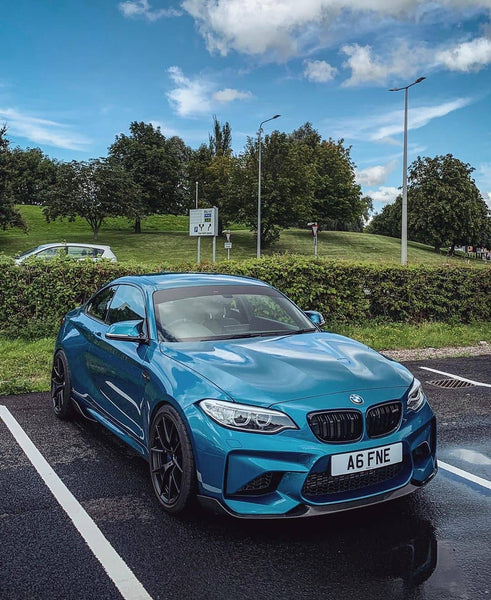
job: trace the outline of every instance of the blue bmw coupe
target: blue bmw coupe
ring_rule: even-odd
[[[177,514],[187,509],[198,499],[203,506],[238,517],[261,518],[309,516],[358,508],[405,495],[426,484],[436,474],[436,422],[420,383],[406,368],[354,340],[320,330],[323,318],[317,311],[303,312],[275,288],[255,279],[214,274],[166,273],[119,278],[102,288],[87,303],[67,315],[58,334],[53,361],[51,394],[54,412],[61,419],[69,418],[74,409],[105,426],[141,454],[149,463],[151,479],[157,498],[167,512]]]

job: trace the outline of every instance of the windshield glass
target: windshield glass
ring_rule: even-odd
[[[39,246],[32,248],[22,253],[19,253],[14,256],[17,258],[22,258],[30,254],[39,249]]]
[[[161,341],[198,341],[242,338],[275,335],[285,335],[316,331],[312,323],[291,301],[275,290],[267,287],[248,285],[221,285],[216,286],[195,286],[156,291],[153,297],[158,334]]]

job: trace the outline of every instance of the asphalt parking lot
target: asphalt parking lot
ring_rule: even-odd
[[[439,473],[427,487],[410,496],[375,507],[317,518],[282,521],[239,521],[199,512],[183,520],[164,515],[153,495],[146,462],[101,426],[78,418],[67,424],[53,416],[47,394],[0,397],[0,473],[0,596],[2,600],[43,599],[109,599],[122,597],[132,600],[299,598],[312,600],[429,599],[491,599],[489,530],[491,485],[491,451],[489,445],[491,386],[491,355],[479,357],[410,362],[406,364],[421,381],[438,418],[438,445]],[[47,461],[43,479],[27,455],[36,462],[36,448]],[[96,557],[104,556],[118,576],[118,588]],[[72,504],[69,517],[54,495]],[[81,536],[89,530],[93,533],[90,544]],[[32,443],[27,454],[20,445]],[[447,388],[449,378],[456,387]]]

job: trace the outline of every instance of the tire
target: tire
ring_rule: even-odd
[[[196,468],[191,443],[185,426],[177,411],[171,405],[164,405],[158,409],[151,423],[150,433],[149,461],[151,478],[154,491],[160,503],[168,513],[175,515],[188,511],[195,503],[197,488]]]
[[[54,356],[53,363],[51,381],[51,398],[54,412],[57,417],[63,420],[69,420],[73,413],[73,405],[71,399],[71,384],[68,364],[65,356],[62,351],[58,351]]]

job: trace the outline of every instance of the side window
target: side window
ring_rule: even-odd
[[[67,251],[68,255],[72,257],[77,259],[86,257],[88,254],[86,249],[82,247],[74,246],[68,246]]]
[[[107,308],[116,291],[116,287],[109,287],[104,289],[95,296],[94,297],[89,304],[86,311],[90,316],[94,317],[99,320],[103,321],[105,320]]]
[[[54,247],[45,249],[34,255],[35,257],[42,258],[52,258],[58,255],[62,255],[65,254],[66,250],[61,246],[57,247]]]
[[[145,310],[144,299],[141,291],[136,287],[128,285],[120,285],[117,289],[109,308],[106,320],[107,324],[112,324],[118,322],[130,320],[141,320],[145,319]]]

